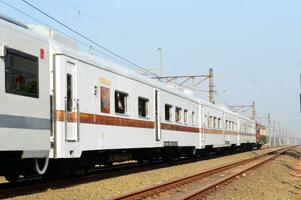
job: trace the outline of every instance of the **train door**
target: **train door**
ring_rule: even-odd
[[[159,99],[160,101],[159,95],[159,91],[157,90],[155,90],[155,97],[154,102],[155,106],[154,104],[155,110],[155,129],[156,141],[160,141],[161,139],[161,126],[160,128],[161,124],[160,111],[160,106]]]
[[[78,129],[80,116],[79,115],[79,104],[77,96],[77,90],[76,71],[76,67],[74,63],[67,61],[66,66],[66,70],[65,79],[66,83],[65,110],[65,129],[66,127],[65,134],[66,142],[75,142],[79,141],[79,127]]]

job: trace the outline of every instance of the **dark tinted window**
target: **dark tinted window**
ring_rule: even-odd
[[[5,84],[6,92],[14,94],[39,98],[38,87],[38,58],[12,49],[8,49],[5,60]]]
[[[124,114],[128,114],[128,110],[127,112],[128,106],[128,94],[126,93],[121,92],[117,91],[115,91],[115,112],[117,113]]]
[[[165,104],[165,120],[168,121],[172,121],[172,117],[171,119],[172,113],[172,106],[167,104]]]
[[[72,76],[71,74],[67,74],[67,78],[66,76],[67,80],[67,110],[68,112],[72,112],[73,105],[72,102],[73,98],[72,89],[73,85],[72,87]]]
[[[149,100],[145,98],[139,97],[138,98],[138,111],[139,117],[148,117],[148,104]]]
[[[176,107],[175,110],[175,121],[179,123],[183,120],[180,118],[182,118],[181,114],[182,116],[182,109],[178,107]]]

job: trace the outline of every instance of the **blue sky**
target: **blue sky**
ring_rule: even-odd
[[[230,0],[226,1],[216,0],[154,0],[150,1],[126,0],[97,1],[93,0],[56,0],[48,1],[28,0],[28,1],[106,47],[142,66],[149,67],[159,66],[159,56],[155,49],[162,46],[164,53],[164,69],[165,75],[178,75],[203,74],[207,73],[209,67],[213,67],[215,74],[215,82],[219,96],[218,101],[225,97],[223,91],[226,90],[227,103],[232,105],[243,104],[251,104],[252,101],[256,101],[258,114],[263,117],[270,111],[272,118],[295,135],[300,135],[301,125],[301,115],[299,111],[299,96],[300,90],[299,75],[301,71],[301,38],[300,13],[301,1],[293,0],[284,1],[276,0]],[[3,0],[8,3],[60,30],[69,34],[69,32],[29,7],[20,0]],[[25,23],[38,23],[8,7],[0,2],[0,12]],[[98,19],[97,23],[86,15]]]

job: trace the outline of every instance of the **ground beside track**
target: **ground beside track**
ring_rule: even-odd
[[[258,151],[247,152],[216,158],[204,160],[196,162],[163,168],[144,171],[142,172],[129,174],[87,183],[82,184],[64,188],[58,187],[49,188],[49,189],[38,193],[27,195],[22,196],[18,196],[12,199],[19,199],[23,200],[34,199],[78,199],[106,199],[110,197],[122,194],[144,188],[148,186],[166,181],[171,179],[178,178],[192,174],[201,171],[230,163],[236,161],[241,160],[259,155],[273,150],[269,149],[256,150]]]
[[[214,200],[218,199],[229,200],[237,200],[235,199],[244,200],[292,200],[296,199],[301,200],[301,169],[300,162],[301,150],[301,146],[295,151],[290,151],[286,154],[277,158],[273,161],[269,162],[262,166],[251,171],[247,172],[242,176],[238,177],[233,181],[208,195],[205,199],[208,200]]]

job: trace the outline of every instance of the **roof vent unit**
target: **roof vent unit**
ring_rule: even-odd
[[[194,95],[193,91],[189,89],[183,89],[183,93],[189,96],[193,97]]]
[[[34,31],[46,37],[52,38],[54,40],[62,44],[71,48],[76,49],[76,42],[71,38],[65,35],[58,32],[54,31],[49,28],[45,26],[37,25],[28,25],[29,29]]]
[[[178,88],[173,84],[166,84],[166,86],[170,87],[168,88],[174,88],[172,89]]]

